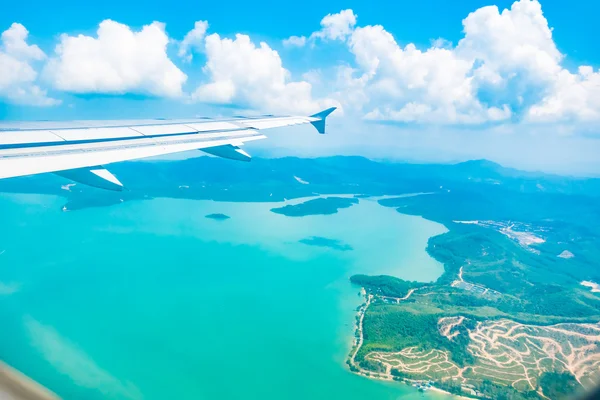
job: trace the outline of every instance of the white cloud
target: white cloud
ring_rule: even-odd
[[[44,70],[44,76],[56,89],[77,93],[137,93],[184,98],[183,87],[187,77],[167,56],[167,45],[175,42],[177,55],[189,62],[195,53],[203,53],[207,60],[203,70],[206,82],[189,95],[199,101],[223,104],[235,104],[243,107],[278,112],[310,112],[334,104],[343,106],[368,120],[382,120],[415,123],[451,124],[477,124],[522,121],[532,123],[563,122],[594,122],[600,120],[600,69],[581,65],[574,73],[563,67],[565,57],[557,48],[549,25],[537,0],[519,0],[503,11],[494,6],[481,7],[462,20],[464,36],[455,45],[441,38],[432,40],[429,48],[418,48],[414,44],[400,45],[391,33],[380,25],[357,26],[357,15],[350,9],[327,15],[320,21],[320,29],[307,36],[292,36],[282,42],[285,47],[300,47],[333,41],[345,46],[354,58],[350,63],[309,71],[294,80],[277,52],[264,42],[254,44],[247,35],[237,34],[233,40],[214,34],[206,36],[208,21],[198,21],[180,42],[170,40],[163,24],[155,22],[135,31],[125,25],[109,20],[101,23],[95,36],[63,34]],[[0,96],[13,102],[44,105],[57,104],[36,83],[38,76],[35,68],[47,59],[40,47],[27,43],[28,32],[21,24],[14,24],[0,36]]]
[[[283,40],[283,45],[287,47],[302,47],[306,44],[306,40],[307,40],[305,36],[292,36],[287,39]]]
[[[307,38],[304,36],[292,36],[287,39],[283,40],[283,45],[287,47],[303,47],[309,42],[314,45],[316,39],[331,40],[345,40],[352,32],[356,24],[357,17],[351,9],[347,9],[339,12],[340,13],[326,15],[321,21],[321,30],[314,32]]]
[[[120,94],[130,92],[160,96],[175,97],[182,95],[182,86],[188,77],[169,59],[166,52],[169,39],[162,23],[156,22],[145,26],[139,31],[133,31],[130,27],[111,20],[105,20],[99,24],[96,37],[82,35],[72,36],[65,34],[61,35],[60,42],[56,47],[56,56],[50,60],[45,70],[46,76],[57,89],[77,93],[109,93]]]
[[[345,9],[336,14],[329,14],[321,20],[321,30],[313,33],[310,38],[317,38],[335,40],[344,39],[351,34],[354,27],[357,21],[357,17],[351,9]]]
[[[189,31],[181,42],[179,47],[178,56],[189,62],[192,60],[192,56],[191,51],[194,50],[198,52],[202,51],[205,37],[209,25],[207,21],[196,21],[193,29]]]
[[[35,84],[38,75],[32,64],[42,60],[46,57],[42,50],[36,45],[29,45],[27,42],[29,32],[24,26],[18,23],[13,23],[7,31],[2,32],[0,48],[0,96],[13,103],[26,105],[47,106],[54,105],[60,103],[59,101],[48,97],[46,92]]]
[[[588,66],[580,66],[576,75],[564,69],[557,74],[557,78],[552,84],[548,94],[537,104],[533,105],[528,111],[527,116],[528,120],[535,122],[578,121],[588,122],[600,120],[600,70],[594,72],[592,67]]]
[[[9,54],[22,59],[43,60],[46,56],[37,45],[28,45],[26,41],[29,33],[25,27],[18,23],[13,23],[9,29],[3,32],[1,36],[4,50]]]
[[[516,118],[538,122],[561,121],[590,121],[600,119],[600,72],[584,65],[574,74],[561,66],[564,56],[559,52],[552,37],[552,32],[537,0],[520,0],[501,12],[496,6],[483,7],[472,12],[463,20],[464,36],[456,46],[441,38],[434,40],[429,49],[418,49],[413,43],[401,47],[389,32],[380,25],[356,27],[356,16],[351,9],[328,15],[321,22],[322,29],[313,33],[307,41],[318,38],[343,41],[354,56],[354,66],[337,67],[338,74],[335,84],[335,95],[343,104],[363,113],[367,119],[428,123],[473,124],[504,121]]]
[[[577,73],[572,73],[560,65],[565,56],[559,52],[552,37],[552,30],[543,14],[541,4],[533,0],[523,0],[513,3],[512,7],[501,12],[495,6],[483,7],[472,13],[463,21],[465,36],[459,43],[455,52],[463,58],[481,61],[481,65],[474,70],[474,79],[479,80],[478,85],[486,90],[492,88],[492,94],[498,97],[507,96],[516,108],[522,107],[525,120],[537,122],[553,122],[563,120],[574,120],[587,121],[600,118],[600,74],[590,67],[580,66]]]
[[[462,58],[473,60],[478,59],[483,61],[487,67],[501,74],[508,74],[522,71],[529,73],[535,72],[535,76],[528,75],[529,79],[546,79],[554,75],[560,68],[558,64],[562,58],[554,43],[551,30],[544,16],[539,2],[530,0],[522,0],[514,3],[510,9],[505,9],[500,13],[498,7],[494,6],[483,7],[469,14],[463,21],[465,36],[458,44],[456,51]]]
[[[235,39],[222,38],[217,34],[211,34],[205,38],[205,49],[207,62],[203,69],[210,81],[197,88],[192,97],[197,100],[210,103],[235,104],[245,107],[276,112],[310,113],[338,103],[330,99],[312,99],[312,85],[305,81],[292,81],[290,72],[284,68],[278,52],[272,49],[263,41],[257,47],[247,35],[237,34]]]
[[[366,119],[391,120],[405,122],[450,123],[480,123],[491,120],[497,121],[510,117],[510,110],[503,105],[499,107],[488,107],[481,104],[476,95],[473,79],[470,75],[474,61],[458,57],[452,49],[434,47],[422,52],[411,43],[403,48],[399,46],[391,34],[381,26],[356,27],[348,41],[349,49],[354,55],[361,74],[359,79],[369,101],[365,105]],[[349,85],[356,85],[354,74],[345,78],[352,80]]]

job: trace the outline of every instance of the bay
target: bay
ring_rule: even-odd
[[[289,218],[269,211],[283,203],[230,203],[162,198],[68,212],[61,211],[64,199],[58,196],[2,194],[0,198],[0,282],[11,289],[0,293],[0,358],[67,399],[414,399],[424,395],[402,384],[373,381],[350,373],[344,363],[353,337],[355,309],[363,301],[348,279],[353,273],[389,274],[410,280],[433,281],[442,273],[443,267],[424,252],[428,237],[445,232],[445,227],[418,217],[404,215],[366,199],[335,214]],[[306,244],[299,241],[313,237],[328,238],[353,248],[348,251]],[[226,214],[227,220],[208,219],[207,214]],[[443,398],[447,396],[429,392],[426,398]]]

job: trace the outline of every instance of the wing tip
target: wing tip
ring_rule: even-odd
[[[317,120],[313,121],[311,121],[311,123],[320,134],[325,134],[326,118],[333,112],[338,108],[336,107],[331,107],[329,108],[324,110],[318,113],[311,115],[310,117],[314,118],[318,118]]]

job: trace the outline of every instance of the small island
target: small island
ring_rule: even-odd
[[[340,208],[348,208],[355,204],[358,204],[359,200],[355,198],[331,197],[326,197],[324,198],[318,198],[294,205],[287,205],[283,207],[270,209],[272,212],[291,217],[300,217],[310,215],[328,215],[337,213]]]
[[[229,219],[231,218],[227,215],[220,213],[212,213],[214,214],[209,214],[204,217],[207,218],[215,220],[222,221]]]
[[[311,246],[326,247],[334,250],[345,251],[353,250],[352,246],[346,244],[339,240],[322,237],[316,236],[313,236],[299,240],[299,242]]]

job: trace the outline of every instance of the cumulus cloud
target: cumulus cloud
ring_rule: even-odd
[[[316,39],[331,40],[345,40],[351,33],[357,22],[357,17],[351,9],[347,9],[339,12],[340,13],[326,15],[321,21],[321,30],[314,32],[307,38],[304,36],[292,36],[283,41],[284,46],[291,47],[302,47],[309,42],[314,44]]]
[[[327,106],[340,104],[368,120],[442,124],[480,124],[524,121],[530,123],[565,122],[594,122],[600,120],[600,69],[583,65],[572,71],[563,66],[565,57],[558,49],[552,37],[552,31],[537,0],[519,0],[503,11],[491,5],[474,10],[463,21],[463,36],[455,45],[441,38],[433,40],[428,48],[420,48],[413,44],[400,45],[394,36],[381,25],[357,26],[357,15],[350,9],[327,15],[321,20],[319,29],[307,36],[292,36],[282,42],[285,47],[301,47],[335,41],[347,48],[352,57],[351,62],[307,72],[294,79],[277,52],[265,42],[255,43],[245,34],[226,39],[218,34],[207,35],[208,22],[199,20],[180,42],[169,39],[164,24],[154,22],[137,31],[117,22],[105,20],[99,26],[95,36],[62,34],[50,60],[39,47],[28,43],[28,31],[21,25],[16,23],[2,33],[0,45],[0,96],[13,102],[44,105],[57,104],[36,83],[38,78],[37,67],[46,61],[43,76],[56,89],[76,93],[138,93],[169,97],[191,98],[200,101],[278,112],[311,112]],[[187,76],[167,56],[168,43],[174,44],[177,55],[188,63],[196,53],[203,53],[207,61],[203,68],[205,82],[189,95],[182,92]]]
[[[204,40],[209,25],[207,21],[196,21],[193,29],[189,31],[181,42],[179,46],[178,56],[189,62],[192,60],[192,56],[191,51],[194,50],[198,52],[202,51],[203,47]]]
[[[564,69],[557,74],[557,79],[552,83],[547,95],[537,104],[533,105],[528,111],[527,116],[528,120],[535,122],[541,122],[548,121],[552,122],[559,121],[581,121],[588,122],[600,120],[600,70],[594,71],[592,67],[588,66],[580,66],[576,74],[570,72]]]
[[[26,41],[29,33],[25,27],[18,23],[13,23],[9,29],[3,32],[1,36],[4,50],[9,54],[22,59],[43,60],[46,56],[37,45],[28,45]]]
[[[304,36],[292,36],[287,39],[283,39],[283,45],[287,47],[303,47],[306,43],[306,37]]]
[[[367,119],[409,122],[458,123],[480,123],[491,120],[497,121],[509,118],[511,113],[506,105],[496,106],[487,106],[482,104],[477,97],[472,76],[473,61],[459,57],[453,50],[435,47],[422,51],[410,44],[403,48],[399,46],[391,34],[381,26],[368,26],[355,29],[348,42],[349,49],[354,54],[358,69],[360,87],[369,100],[365,109]],[[356,79],[354,74],[348,77],[350,86],[356,86]]]
[[[37,61],[45,60],[46,56],[42,50],[36,45],[28,45],[27,40],[29,33],[25,27],[18,23],[13,23],[6,31],[2,32],[0,44],[0,96],[14,103],[27,105],[48,106],[58,104],[60,102],[47,96],[47,92],[43,90],[35,84],[38,75],[33,65]]]
[[[175,97],[182,95],[182,86],[188,77],[168,58],[167,47],[169,40],[163,23],[155,22],[145,26],[139,31],[134,31],[126,25],[110,20],[105,20],[99,24],[96,37],[82,35],[72,36],[66,34],[60,35],[60,42],[55,48],[56,56],[50,59],[44,71],[47,78],[57,89],[75,93],[108,93],[119,94],[131,92],[158,96]]]
[[[344,39],[351,34],[354,27],[357,21],[357,17],[351,9],[345,9],[336,14],[329,14],[321,20],[321,30],[313,33],[310,37],[314,38],[318,38],[334,40]]]
[[[474,78],[482,90],[490,90],[496,98],[507,98],[513,109],[521,109],[525,120],[539,122],[552,122],[562,120],[591,120],[600,118],[600,74],[587,66],[579,67],[577,73],[572,73],[561,65],[564,55],[559,52],[552,37],[552,30],[543,14],[541,4],[534,0],[523,0],[513,3],[512,7],[501,12],[495,6],[483,7],[472,13],[463,21],[465,36],[459,43],[455,52],[464,59],[472,59],[475,65],[480,64],[474,70]]]
[[[321,29],[304,41],[313,43],[315,39],[337,40],[346,43],[354,58],[354,64],[338,67],[335,83],[335,95],[343,104],[363,113],[366,119],[424,123],[477,124],[520,119],[537,122],[560,121],[588,121],[600,119],[600,71],[583,65],[574,74],[562,66],[564,55],[558,50],[552,37],[552,32],[537,0],[520,0],[512,4],[511,8],[501,11],[495,6],[482,7],[469,14],[463,21],[464,37],[454,46],[442,38],[434,40],[428,49],[419,49],[413,43],[401,47],[392,35],[382,25],[356,26],[356,16],[351,9],[328,15],[321,22]]]
[[[209,82],[200,86],[192,95],[194,99],[205,102],[225,104],[235,104],[245,107],[280,112],[309,113],[338,103],[330,99],[313,99],[312,92],[312,85],[305,81],[292,81],[290,72],[284,68],[279,53],[268,46],[265,42],[255,45],[247,35],[237,34],[234,39],[222,38],[217,34],[211,34],[205,38],[205,49],[207,60],[203,70],[209,78]]]

